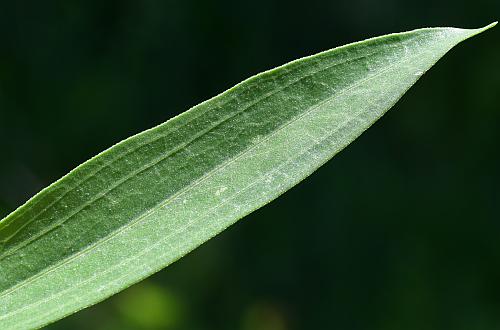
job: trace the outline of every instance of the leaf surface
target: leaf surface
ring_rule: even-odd
[[[337,48],[292,62],[248,79],[229,90],[156,127],[125,140],[86,162],[41,192],[0,222],[0,329],[22,329],[42,326],[104,299],[170,264],[254,210],[268,203],[305,178],[350,143],[378,119],[441,57],[458,43],[492,26],[481,29],[430,28],[379,37]]]

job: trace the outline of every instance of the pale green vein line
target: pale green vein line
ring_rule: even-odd
[[[199,179],[161,203],[125,225],[121,227],[107,237],[96,242],[63,261],[48,268],[42,272],[19,283],[0,294],[0,298],[10,294],[27,284],[69,262],[86,254],[99,245],[109,240],[123,231],[129,228],[158,209],[166,206],[185,193],[188,192],[207,179],[219,171],[238,159],[243,155],[256,148],[286,127],[292,123],[311,113],[319,107],[326,103],[330,102],[346,93],[380,75],[398,65],[402,65],[414,56],[404,58],[401,62],[397,62],[366,78],[357,82],[341,92],[330,97],[310,108],[280,127],[264,138],[229,161],[215,168]],[[0,320],[4,318],[0,316]]]

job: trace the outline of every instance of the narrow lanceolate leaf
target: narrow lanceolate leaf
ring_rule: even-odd
[[[269,202],[301,181],[351,142],[386,112],[437,60],[458,43],[490,27],[481,29],[429,28],[375,38],[331,50],[293,62],[253,77],[159,126],[125,140],[85,163],[40,193],[0,222],[0,329],[21,329],[39,327],[101,300],[148,276],[175,261],[247,214]]]

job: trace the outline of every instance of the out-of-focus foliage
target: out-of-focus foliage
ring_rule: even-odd
[[[165,271],[111,299],[53,325],[49,329],[260,329],[312,329],[327,326],[345,329],[495,329],[500,327],[500,242],[498,238],[500,230],[500,154],[498,150],[500,117],[500,67],[495,66],[500,49],[499,34],[493,30],[488,37],[469,41],[475,46],[458,48],[399,103],[393,111],[333,161],[278,202],[263,208]],[[160,122],[258,72],[291,59],[367,37],[424,26],[478,27],[499,17],[500,2],[492,0],[464,1],[323,1],[155,1],[139,1],[13,1],[0,4],[0,135],[2,158],[0,165],[0,210],[4,216],[44,186],[113,143]],[[157,321],[149,323],[126,312],[134,299],[155,302],[138,304],[133,308],[146,313],[169,306]],[[154,298],[143,298],[159,287]],[[165,109],[164,98],[168,98],[171,106]]]

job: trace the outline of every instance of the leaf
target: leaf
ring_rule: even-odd
[[[379,37],[341,47],[295,61],[253,77],[159,126],[125,140],[83,164],[41,192],[0,222],[0,329],[18,329],[39,327],[104,299],[170,264],[249,213],[271,201],[302,180],[345,147],[384,114],[437,60],[458,43],[491,27],[496,23],[481,29],[430,28]]]

